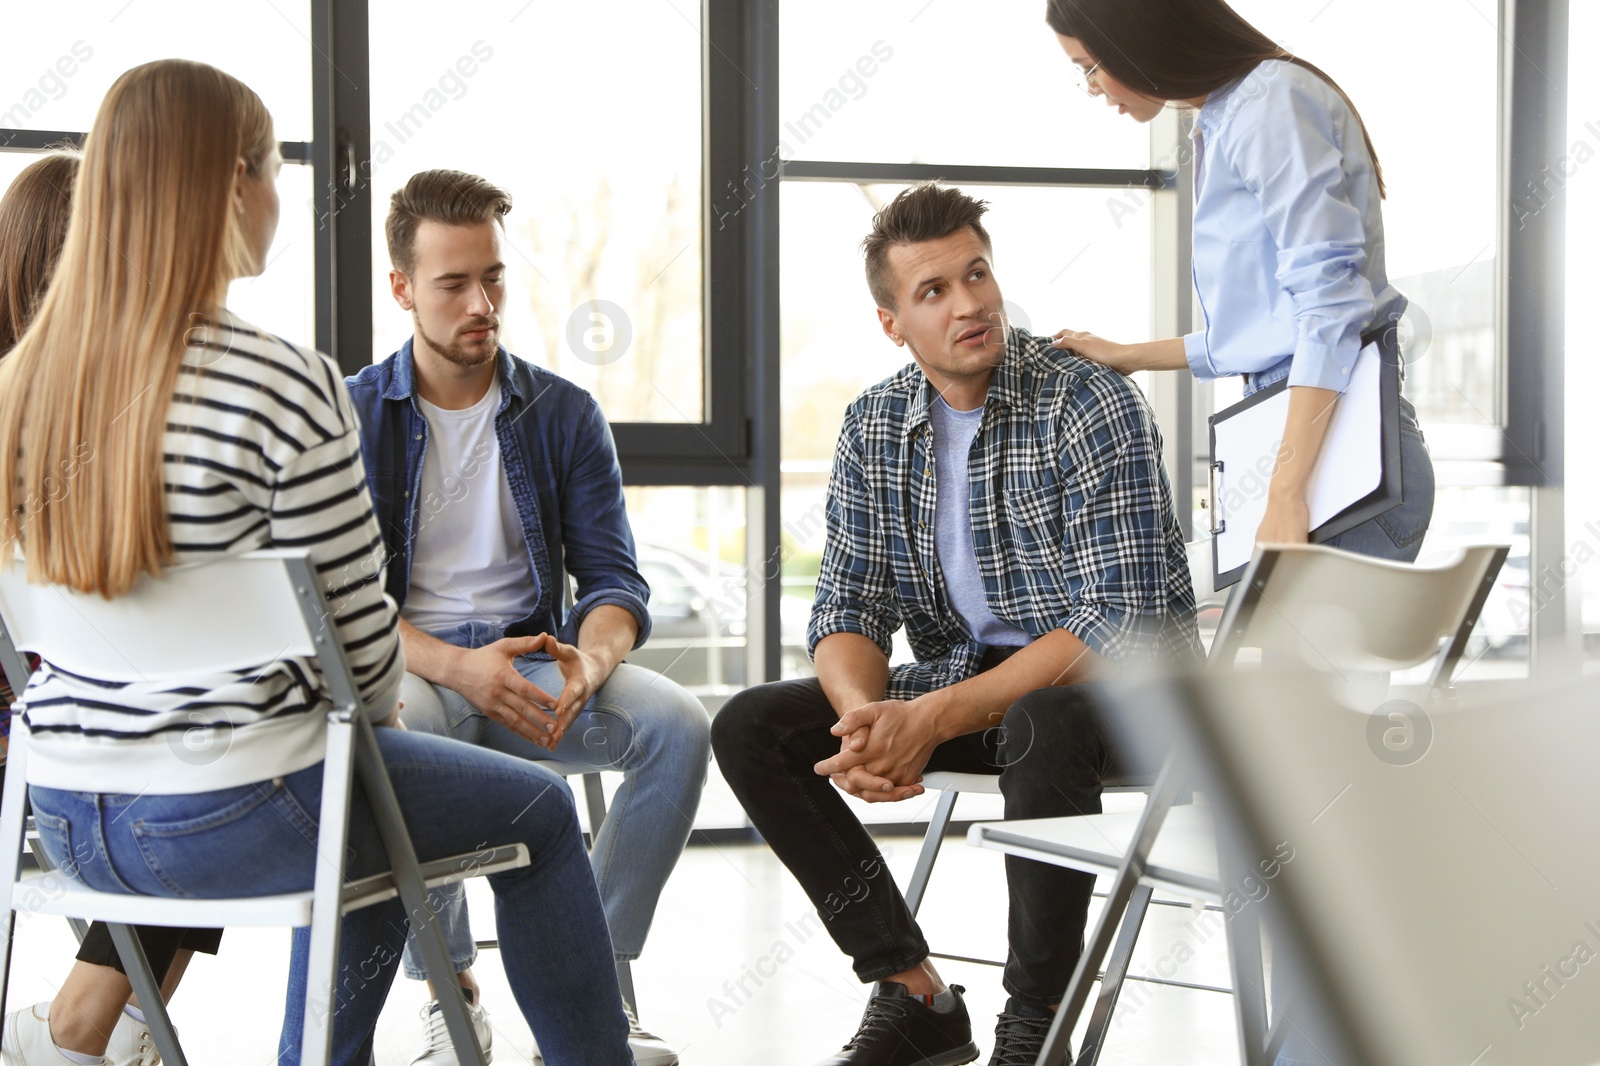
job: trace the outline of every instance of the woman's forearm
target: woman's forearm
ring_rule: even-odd
[[[1128,353],[1124,373],[1141,371],[1176,370],[1189,369],[1183,338],[1177,337],[1124,345]]]
[[[1115,342],[1084,331],[1061,330],[1052,337],[1058,346],[1072,351],[1082,357],[1109,367],[1124,375],[1146,370],[1180,370],[1189,368],[1182,337],[1129,344]]]

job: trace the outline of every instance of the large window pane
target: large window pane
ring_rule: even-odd
[[[308,0],[221,5],[203,0],[75,0],[68,4],[6,4],[0,52],[0,127],[86,131],[107,89],[127,68],[159,58],[188,58],[206,62],[239,77],[262,97],[274,118],[279,139],[305,142],[312,138],[310,8]]]
[[[312,197],[313,173],[310,165],[285,165],[277,181],[281,205],[279,225],[267,257],[267,267],[259,277],[238,279],[229,287],[228,306],[235,313],[259,327],[304,346],[315,346],[314,265],[315,240],[314,213],[306,206]]]
[[[1339,0],[1235,0],[1233,7],[1281,45],[1321,67],[1349,94],[1367,126],[1387,180],[1388,196],[1383,208],[1389,278],[1413,303],[1401,336],[1409,341],[1407,389],[1424,423],[1500,424],[1503,420],[1502,363],[1495,350],[1497,222],[1497,84],[1500,43],[1497,4],[1491,0]]]
[[[722,487],[632,487],[626,488],[627,508],[636,541],[640,568],[651,588],[652,634],[645,646],[629,654],[628,661],[664,674],[714,705],[746,684],[747,597],[744,490]]]
[[[1149,166],[1148,132],[1075,89],[1074,73],[1044,19],[1042,2],[984,4],[897,0],[867,4],[851,0],[786,0],[781,7],[780,153],[788,159],[946,164],[1116,168]]]
[[[26,152],[0,152],[0,195],[7,191],[18,175],[23,170],[39,158],[38,154]]]
[[[1440,559],[1454,547],[1483,544],[1507,544],[1511,549],[1489,596],[1455,677],[1462,683],[1525,677],[1529,674],[1530,630],[1532,619],[1546,601],[1542,594],[1530,594],[1530,534],[1531,494],[1528,488],[1478,487],[1440,487],[1434,513],[1418,562],[1424,564]],[[1427,680],[1416,670],[1405,681]]]
[[[860,244],[874,213],[905,186],[796,182],[782,186],[782,488],[786,675],[811,672],[802,641],[825,537],[824,502],[828,472],[845,407],[861,390],[897,372],[911,357],[884,337],[864,278]],[[1122,194],[1103,191],[969,186],[965,191],[992,204],[984,222],[994,243],[995,269],[1013,323],[1044,335],[1068,327],[1134,340],[1149,337],[1150,222],[1146,196],[1125,204]],[[789,654],[789,629],[800,631],[798,654]],[[898,657],[910,654],[901,641]]]
[[[436,3],[396,0],[373,10],[372,40],[372,158],[369,167],[374,207],[374,357],[385,357],[411,335],[411,318],[395,306],[383,276],[389,263],[382,230],[390,196],[414,173],[436,167],[474,172],[509,190],[515,203],[506,221],[509,271],[502,335],[507,348],[589,388],[612,421],[700,422],[704,419],[701,221],[701,32],[698,5],[643,0],[585,5],[508,5],[467,18],[439,21]]]
[[[1592,457],[1600,453],[1600,422],[1593,414],[1594,397],[1600,393],[1600,374],[1588,337],[1592,334],[1592,310],[1595,293],[1600,290],[1600,251],[1593,238],[1600,230],[1600,69],[1589,54],[1589,44],[1600,38],[1600,3],[1571,4],[1569,33],[1568,156],[1557,163],[1556,172],[1571,176],[1565,189],[1567,272],[1566,369],[1566,498],[1568,521],[1568,554],[1551,568],[1557,580],[1571,580],[1567,595],[1580,597],[1586,667],[1600,671],[1600,479],[1593,475]],[[1541,582],[1548,568],[1541,565]]]

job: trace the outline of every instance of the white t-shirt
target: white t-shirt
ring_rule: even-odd
[[[409,586],[401,617],[421,630],[432,632],[477,619],[501,625],[525,618],[533,609],[538,591],[525,536],[505,473],[494,423],[502,398],[498,377],[484,397],[472,407],[459,410],[442,409],[416,396],[416,404],[429,425],[428,440],[422,469]]]

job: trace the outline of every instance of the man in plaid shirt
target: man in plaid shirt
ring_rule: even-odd
[[[947,987],[929,962],[927,945],[873,842],[839,793],[875,802],[913,799],[926,769],[998,775],[1008,820],[1099,812],[1101,781],[1117,767],[1084,682],[1130,660],[1198,657],[1192,589],[1152,415],[1138,388],[1116,373],[1005,324],[981,202],[931,183],[906,190],[878,215],[864,244],[868,280],[886,336],[912,353],[914,363],[858,397],[845,414],[827,495],[828,535],[808,635],[817,677],[758,686],[732,697],[713,722],[717,762],[760,833],[801,883],[862,982],[877,982],[856,1036],[819,1066],[908,1066],[968,1063],[979,1056],[959,986]],[[1081,953],[1093,875],[1008,857],[1009,955],[1003,983],[1010,997],[997,1025],[992,1066],[1034,1061]],[[916,662],[890,667],[891,635],[904,625]]]

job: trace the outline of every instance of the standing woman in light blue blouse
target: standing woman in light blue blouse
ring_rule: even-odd
[[[1324,72],[1279,47],[1220,0],[1049,0],[1046,19],[1089,93],[1143,124],[1172,103],[1195,110],[1195,200],[1193,230],[1193,276],[1204,314],[1203,329],[1183,337],[1122,345],[1086,332],[1064,330],[1054,338],[1087,358],[1123,372],[1190,369],[1199,380],[1243,374],[1247,394],[1287,378],[1290,388],[1289,414],[1257,541],[1304,543],[1309,533],[1306,487],[1320,453],[1331,409],[1345,388],[1363,341],[1394,327],[1407,301],[1387,280],[1380,203],[1385,189],[1376,153],[1353,103]],[[1434,497],[1433,468],[1410,402],[1399,403],[1403,504],[1330,540],[1331,546],[1393,560],[1414,561],[1431,517]]]

